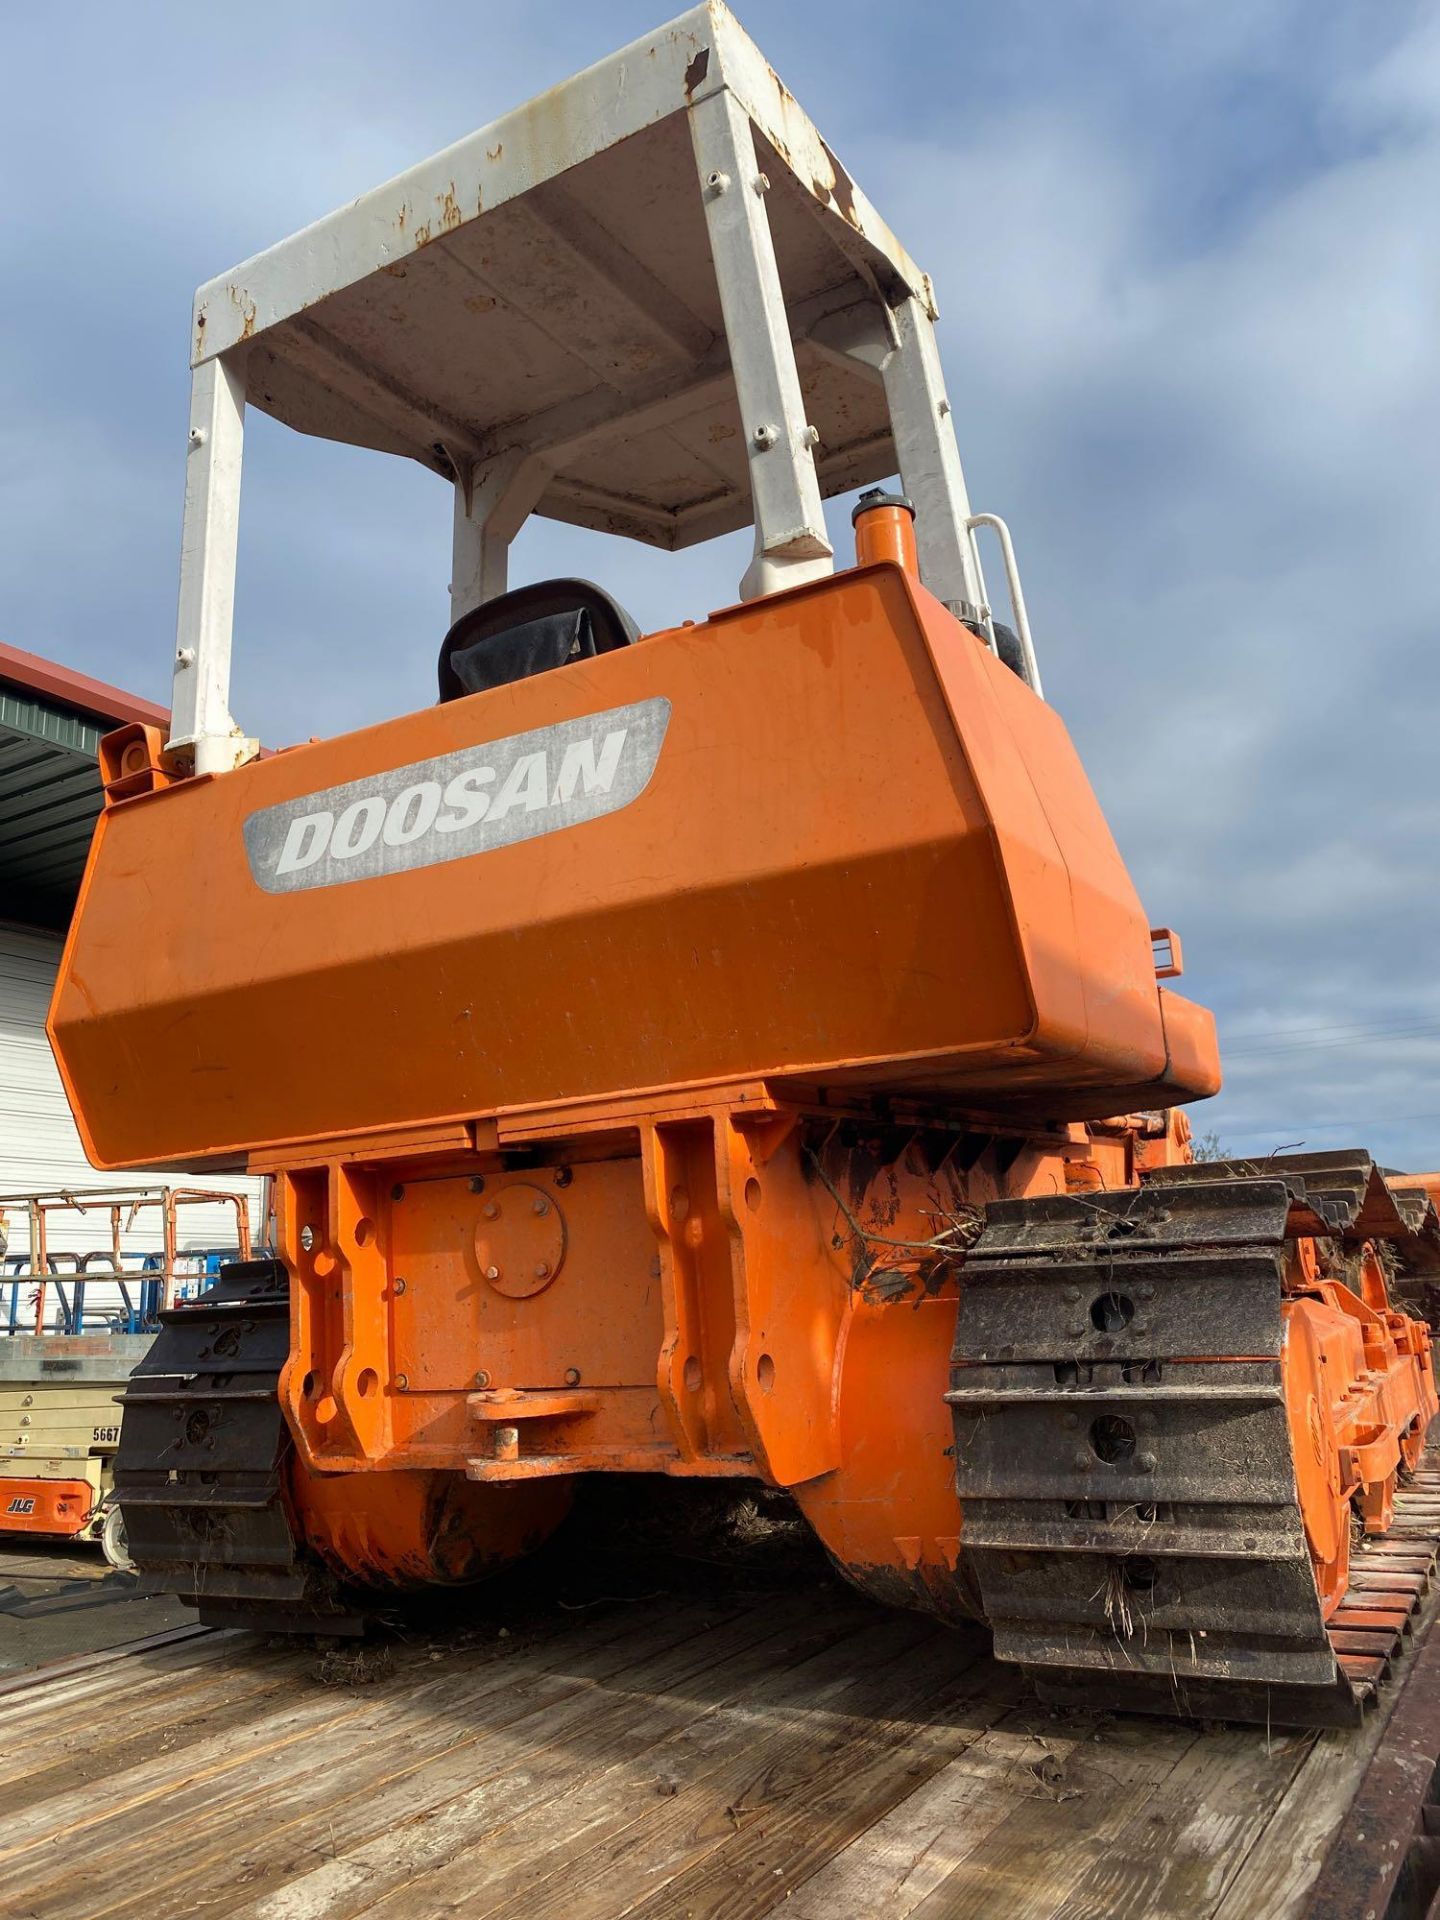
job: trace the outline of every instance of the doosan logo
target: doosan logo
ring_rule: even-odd
[[[573,826],[623,808],[639,796],[653,774],[669,720],[669,701],[657,698],[419,762],[261,810],[247,818],[243,830],[251,874],[266,892],[287,892],[375,877],[449,861]]]
[[[578,793],[610,793],[629,729],[607,731],[597,750],[594,738],[584,738],[565,747],[551,789],[550,754],[543,748],[525,754],[514,763],[496,792],[497,770],[492,766],[470,766],[442,784],[437,778],[414,781],[389,800],[383,793],[372,793],[350,802],[338,816],[329,808],[305,814],[291,822],[275,868],[277,876],[302,870],[327,855],[340,862],[362,856],[379,840],[392,849],[406,847],[433,831],[442,834],[460,832],[486,819],[497,824],[515,807],[528,813],[568,804]]]

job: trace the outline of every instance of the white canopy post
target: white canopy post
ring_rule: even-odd
[[[241,734],[228,709],[245,399],[245,373],[232,357],[215,357],[193,370],[187,461],[170,750],[192,752],[196,773],[226,772],[254,755],[256,744]]]
[[[970,523],[971,513],[932,316],[913,293],[890,310],[899,344],[881,362],[902,488],[915,505],[917,549],[922,577],[930,590],[962,618],[985,620],[984,593]]]
[[[458,476],[455,483],[453,548],[450,590],[452,624],[463,614],[507,591],[509,546],[552,478],[552,467],[539,457],[516,450],[502,454],[486,465],[466,460],[457,462]]]
[[[756,536],[755,558],[741,585],[745,600],[833,572],[833,554],[825,526],[814,452],[817,436],[807,420],[764,198],[769,184],[758,169],[749,116],[728,89],[722,88],[695,102],[688,116],[746,445]]]

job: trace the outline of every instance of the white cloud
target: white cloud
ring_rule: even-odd
[[[967,426],[972,490],[1015,523],[1049,686],[1069,719],[1147,900],[1186,931],[1193,987],[1243,1033],[1264,1006],[1305,1006],[1330,1023],[1440,1007],[1425,960],[1438,932],[1433,882],[1437,817],[1427,744],[1439,693],[1440,590],[1432,557],[1440,548],[1440,342],[1440,254],[1421,237],[1440,184],[1440,43],[1433,16],[1393,50],[1316,76],[1305,105],[1323,157],[1191,231],[1164,218],[1173,169],[1164,130],[1061,104],[987,116],[950,148],[902,151],[891,170],[886,212],[935,274],[946,313],[946,354]],[[1413,1048],[1380,1046],[1259,1061],[1214,1108],[1215,1121],[1421,1113],[1440,1103],[1415,1083]],[[1242,30],[1211,55],[1216,83],[1232,86],[1256,42]],[[1387,1150],[1437,1160],[1419,1120],[1386,1133]]]

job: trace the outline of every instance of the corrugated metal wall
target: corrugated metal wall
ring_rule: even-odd
[[[69,1189],[185,1183],[180,1175],[102,1174],[88,1165],[43,1028],[62,948],[59,936],[0,922],[0,1195]],[[219,1206],[182,1209],[178,1218],[180,1247],[234,1245],[234,1211]],[[81,1253],[110,1247],[109,1218],[104,1213],[87,1217],[69,1216],[51,1231],[51,1244]],[[252,1229],[258,1241],[263,1235],[261,1180],[202,1175],[195,1184],[244,1193],[249,1201]],[[124,1244],[138,1251],[158,1250],[162,1243],[158,1209],[142,1214]],[[10,1253],[28,1249],[28,1231],[23,1215],[10,1208]],[[136,1098],[153,1097],[153,1089],[136,1088]]]

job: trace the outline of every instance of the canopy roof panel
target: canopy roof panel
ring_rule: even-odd
[[[687,116],[693,103],[727,88],[750,120],[809,420],[817,430],[821,490],[832,494],[896,471],[884,391],[875,371],[823,345],[824,323],[838,313],[915,293],[930,307],[929,285],[729,12],[712,0],[205,286],[196,297],[192,360],[244,357],[247,401],[303,432],[416,458],[446,476],[512,452],[540,452],[553,469],[537,512],[675,548],[751,521],[747,463]]]

